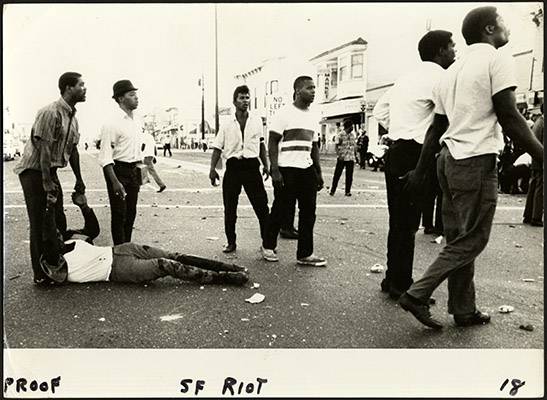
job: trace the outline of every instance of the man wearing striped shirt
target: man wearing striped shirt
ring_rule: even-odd
[[[307,76],[300,76],[295,81],[293,86],[295,93],[294,102],[284,107],[278,111],[273,119],[269,135],[269,154],[271,166],[271,173],[274,190],[274,200],[270,216],[270,223],[265,236],[264,245],[262,249],[264,259],[268,261],[279,261],[276,252],[277,238],[285,209],[289,204],[294,204],[294,199],[298,199],[299,211],[299,218],[297,254],[297,263],[306,266],[326,266],[326,260],[313,254],[313,229],[316,217],[315,215],[317,191],[323,187],[323,181],[319,159],[318,139],[319,115],[309,107],[314,100],[315,86],[312,78]]]
[[[81,175],[79,156],[77,145],[80,137],[78,123],[75,115],[76,111],[75,104],[86,100],[86,88],[80,74],[75,72],[66,72],[59,78],[58,85],[61,94],[61,98],[38,111],[31,133],[31,139],[27,141],[22,158],[14,170],[18,175],[23,189],[30,227],[30,249],[32,266],[35,284],[41,284],[48,283],[48,278],[41,269],[39,259],[43,251],[42,238],[42,227],[44,219],[46,206],[46,196],[50,194],[56,197],[55,212],[59,229],[63,234],[66,230],[66,219],[63,209],[63,193],[57,174],[57,169],[66,167],[69,162],[76,179],[74,190],[78,193],[85,193],[85,186]]]

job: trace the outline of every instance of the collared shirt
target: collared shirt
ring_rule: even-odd
[[[422,145],[426,133],[433,120],[434,112],[433,90],[445,72],[441,66],[433,62],[421,62],[417,67],[397,80],[392,88],[383,95],[374,107],[373,114],[380,124],[389,131],[387,137],[392,140],[414,140]]]
[[[491,45],[484,43],[477,43],[469,46],[467,53],[450,66],[441,82],[435,90],[435,112],[447,116],[449,123],[448,129],[440,139],[440,143],[446,144],[453,158],[458,159],[463,159],[485,154],[497,154],[503,149],[504,143],[501,129],[494,109],[492,97],[503,90],[517,87],[515,78],[513,61],[511,56],[497,50]]]
[[[264,141],[263,127],[261,118],[255,116],[249,113],[242,136],[240,124],[235,116],[220,127],[219,132],[212,143],[212,147],[222,151],[223,157],[227,159],[234,158],[255,158],[259,157],[260,151],[260,143]]]
[[[320,125],[320,118],[315,109],[311,108],[304,110],[300,109],[291,103],[284,106],[277,111],[273,118],[270,130],[282,136],[279,146],[278,167],[291,167],[305,169],[312,165],[311,151],[313,142],[318,142],[319,138],[318,132]]]
[[[82,240],[68,240],[64,243],[75,243],[75,247],[72,251],[68,252],[63,255],[67,263],[68,271],[67,281],[72,282],[91,282],[108,281],[112,268],[113,255],[111,247],[102,247],[92,245]]]
[[[32,127],[30,140],[28,140],[25,146],[22,158],[14,169],[15,174],[19,174],[28,169],[41,171],[40,160],[40,150],[36,145],[39,140],[45,142],[49,146],[51,159],[51,167],[58,167],[63,168],[67,166],[70,157],[80,138],[78,122],[75,116],[76,110],[67,104],[63,97],[39,110],[34,123]]]
[[[148,157],[154,157],[155,155],[155,140],[153,136],[151,134],[147,133],[143,133],[142,137],[143,141],[141,149],[142,151],[142,156],[143,158]]]
[[[140,118],[134,113],[132,118],[119,108],[118,114],[102,127],[100,149],[98,159],[101,166],[104,167],[109,164],[113,164],[116,161],[129,162],[127,163],[142,161],[143,158],[141,149],[143,141],[142,122]]]
[[[337,158],[344,161],[355,161],[356,136],[353,131],[348,133],[344,130],[339,134],[337,135],[335,143],[338,145],[337,150]]]

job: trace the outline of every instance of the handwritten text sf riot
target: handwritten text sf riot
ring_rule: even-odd
[[[259,395],[261,394],[262,386],[268,382],[268,380],[263,378],[256,378],[256,381],[250,382],[239,381],[232,377],[226,377],[222,386],[221,395],[232,395],[230,396],[245,394],[252,394]],[[204,380],[196,379],[198,380],[190,379],[184,379],[180,381],[181,389],[180,388],[181,393],[188,393],[195,396],[205,389],[206,383]]]

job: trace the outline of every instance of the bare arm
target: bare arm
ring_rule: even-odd
[[[125,190],[123,186],[120,182],[115,174],[113,167],[113,164],[107,164],[109,165],[105,165],[103,169],[105,173],[107,178],[111,183],[114,190],[115,195],[122,196],[120,197],[125,198],[126,194]]]
[[[283,181],[282,176],[280,172],[278,163],[279,147],[279,143],[283,136],[279,133],[274,131],[269,131],[268,151],[270,162],[270,173],[272,177],[272,182],[274,185],[283,186]]]
[[[267,156],[266,147],[263,141],[261,141],[260,144],[259,157],[262,163],[263,167],[263,174],[266,178],[267,179],[269,175],[269,165]]]
[[[319,148],[317,142],[312,142],[311,158],[312,158],[313,165],[317,175],[318,182],[317,189],[318,191],[322,189],[324,185],[320,163],[319,154]]]
[[[219,161],[221,156],[221,150],[217,148],[214,148],[211,159],[210,170],[209,177],[212,185],[216,187],[216,181],[221,179],[220,178],[215,168]]]
[[[79,193],[85,193],[85,185],[82,178],[81,174],[80,163],[80,159],[78,150],[76,146],[74,146],[73,150],[69,159],[69,162],[75,176],[76,180],[74,190]]]
[[[498,120],[504,132],[508,137],[516,142],[536,160],[543,160],[543,146],[533,134],[522,115],[518,111],[513,87],[497,92],[492,98],[494,107]]]

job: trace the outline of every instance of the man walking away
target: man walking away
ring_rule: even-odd
[[[490,316],[478,310],[476,306],[474,276],[475,260],[488,243],[497,201],[497,156],[503,147],[502,131],[526,150],[534,159],[543,160],[543,147],[533,134],[516,107],[515,92],[516,84],[511,56],[497,50],[508,43],[509,32],[496,8],[487,6],[474,9],[463,20],[462,33],[469,47],[467,52],[449,68],[444,78],[435,90],[435,117],[425,139],[421,155],[415,170],[408,175],[408,191],[414,196],[424,189],[425,177],[441,147],[437,163],[438,178],[443,192],[443,219],[446,245],[421,278],[412,284],[408,291],[400,297],[399,303],[404,310],[409,311],[423,324],[434,329],[442,329],[442,324],[431,316],[428,301],[434,291],[444,280],[448,278],[448,312],[453,315],[456,325],[463,326],[479,325],[490,322]]]
[[[455,56],[454,43],[450,32],[439,30],[427,32],[418,43],[418,50],[422,63],[396,81],[394,85],[378,102],[373,111],[374,116],[389,133],[383,136],[382,140],[393,140],[385,155],[385,173],[389,218],[389,228],[387,242],[387,269],[385,278],[381,284],[381,290],[396,300],[412,283],[412,275],[415,240],[415,235],[419,227],[420,217],[420,207],[414,204],[403,190],[405,182],[400,178],[416,167],[426,132],[432,121],[434,113],[433,88],[454,60]],[[433,190],[428,186],[428,192]]]
[[[523,223],[532,225],[533,226],[543,227],[543,160],[540,160],[532,158],[531,169],[531,176],[523,219]],[[541,115],[536,120],[532,129],[533,132],[537,139],[543,144],[544,117],[543,114],[543,104],[540,105]]]
[[[148,172],[152,177],[156,183],[159,187],[158,193],[163,192],[166,188],[166,186],[160,177],[158,173],[155,168],[154,163],[156,162],[155,153],[155,141],[153,136],[148,133],[143,133],[143,143],[142,147],[143,157],[143,161],[147,168]]]

